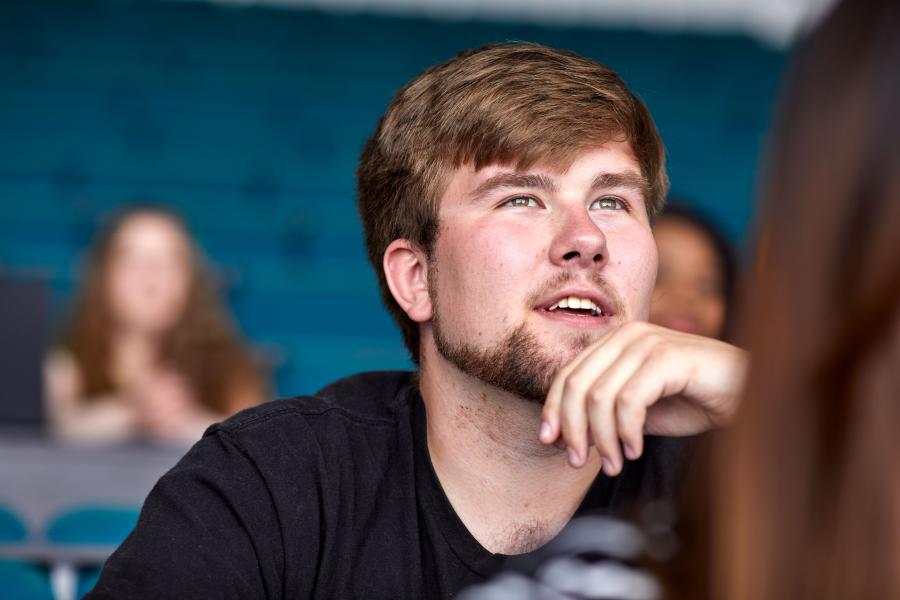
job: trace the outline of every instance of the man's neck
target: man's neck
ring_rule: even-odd
[[[489,551],[516,555],[537,548],[553,538],[572,516],[600,469],[599,457],[592,451],[587,465],[577,470],[567,464],[565,452],[553,446],[545,446],[537,439],[542,408],[539,404],[499,390],[463,373],[436,353],[424,354],[420,374],[420,386],[427,412],[428,450],[438,478],[451,504],[472,535]]]

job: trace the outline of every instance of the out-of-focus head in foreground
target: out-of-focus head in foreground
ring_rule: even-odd
[[[734,599],[768,599],[900,598],[900,472],[896,463],[900,450],[900,215],[900,6],[895,0],[854,0],[842,2],[800,48],[789,79],[767,177],[758,272],[750,283],[753,304],[742,326],[753,357],[748,393],[737,430],[731,433],[721,472],[725,482],[719,498],[722,537],[714,550],[722,580],[715,597]]]

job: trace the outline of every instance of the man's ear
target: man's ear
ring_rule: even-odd
[[[395,239],[386,249],[383,258],[383,268],[388,286],[394,298],[411,320],[418,323],[428,322],[432,317],[432,306],[430,296],[428,292],[428,275],[427,260],[423,251],[419,249],[417,245],[406,239]]]

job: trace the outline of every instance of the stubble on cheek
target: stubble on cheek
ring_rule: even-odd
[[[443,303],[440,299],[437,264],[430,260],[428,285],[433,309],[432,328],[436,348],[441,355],[463,372],[492,386],[531,401],[543,404],[556,375],[563,366],[573,359],[595,340],[590,333],[581,333],[573,336],[568,342],[555,349],[542,346],[534,332],[530,330],[526,322],[521,323],[492,343],[483,339],[483,331],[474,331],[467,334],[442,320],[441,316]],[[527,304],[534,305],[539,297],[573,279],[572,274],[563,274],[539,287]],[[602,285],[616,310],[621,310],[622,304],[620,297],[597,276],[594,284]],[[509,320],[508,315],[503,315],[498,327],[502,332]]]
[[[543,404],[556,374],[565,364],[562,355],[553,355],[541,347],[534,335],[528,331],[524,323],[489,348],[479,348],[471,344],[448,339],[436,314],[433,325],[435,343],[439,353],[463,372],[490,385],[528,400]],[[590,335],[582,334],[572,341],[576,355],[591,343]]]
[[[435,318],[433,325],[435,344],[439,353],[463,372],[488,384],[532,401],[543,402],[553,375],[559,366],[541,355],[535,339],[521,326],[498,343],[486,348],[480,348],[462,341],[452,340],[446,335],[439,318]]]

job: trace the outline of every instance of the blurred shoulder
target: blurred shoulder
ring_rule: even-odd
[[[82,377],[79,365],[74,355],[68,349],[61,347],[55,347],[44,356],[43,369],[46,392],[49,399],[66,398],[73,398],[79,396],[82,386]]]
[[[78,375],[78,366],[77,361],[73,353],[69,350],[61,346],[57,346],[50,349],[44,357],[44,370],[48,371]]]

